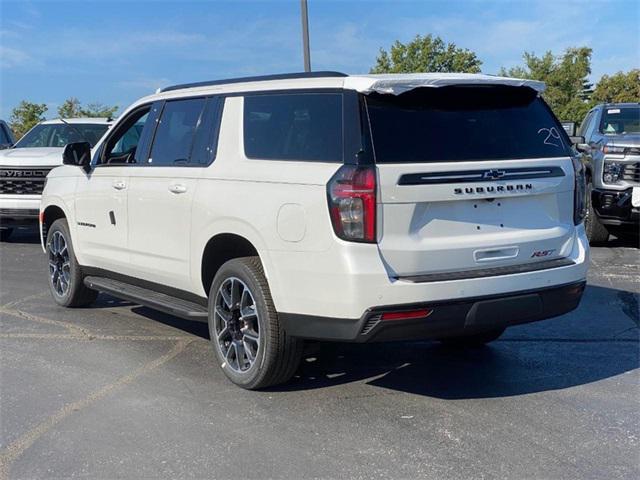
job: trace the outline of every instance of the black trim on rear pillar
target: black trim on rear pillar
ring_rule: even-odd
[[[286,313],[280,312],[279,317],[289,335],[301,338],[353,342],[398,341],[438,338],[468,334],[556,317],[574,310],[578,305],[582,296],[586,282],[582,281],[560,286],[450,301],[432,302],[369,308],[359,319],[344,319]],[[383,321],[381,317],[384,312],[394,312],[417,309],[433,310],[428,317],[416,319]]]

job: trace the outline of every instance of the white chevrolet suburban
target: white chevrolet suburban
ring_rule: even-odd
[[[70,307],[89,305],[100,291],[192,320],[207,321],[216,361],[233,383],[251,390],[287,381],[297,369],[305,339],[360,342],[431,338],[466,345],[481,344],[496,339],[507,326],[554,317],[576,309],[583,292],[588,262],[588,244],[583,226],[585,183],[583,164],[556,118],[539,95],[545,85],[538,82],[482,75],[438,74],[349,76],[331,71],[207,82],[170,87],[134,103],[92,151],[88,144],[67,144],[63,166],[49,173],[40,211],[42,245],[48,257],[50,290],[56,303]]]
[[[87,141],[93,146],[107,130],[111,121],[105,118],[75,118],[66,120],[58,119],[40,122],[31,129],[15,144],[4,150],[0,150],[0,242],[8,239],[16,226],[28,224],[37,225],[41,193],[47,176],[51,169],[62,164],[62,155],[65,145],[72,142]]]

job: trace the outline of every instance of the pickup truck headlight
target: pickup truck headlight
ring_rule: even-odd
[[[613,184],[618,183],[622,172],[623,167],[620,163],[616,162],[605,162],[603,172],[603,179],[604,183]]]

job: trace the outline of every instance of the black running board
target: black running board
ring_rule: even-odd
[[[91,289],[101,291],[122,299],[171,314],[185,319],[206,322],[208,318],[208,312],[206,307],[199,304],[120,281],[98,276],[88,276],[84,278],[84,284]]]

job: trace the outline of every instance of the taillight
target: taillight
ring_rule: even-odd
[[[376,239],[376,172],[374,166],[343,165],[334,175],[327,185],[327,192],[330,214],[335,234],[342,240],[374,243]]]
[[[586,213],[586,176],[585,169],[580,156],[572,156],[572,160],[574,171],[575,184],[574,193],[574,224],[579,225],[584,220]]]

